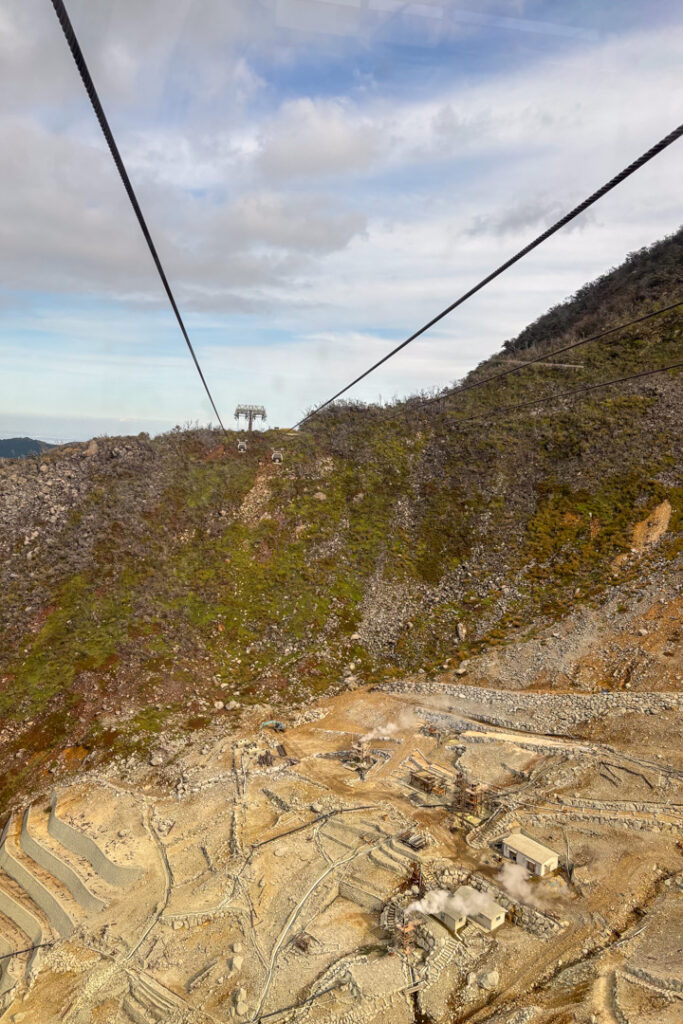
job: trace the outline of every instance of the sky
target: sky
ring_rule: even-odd
[[[291,426],[309,408],[323,401],[681,122],[680,54],[683,41],[683,8],[674,0],[424,0],[67,0],[67,8],[222,418],[230,428],[237,403],[264,404],[270,426]],[[211,422],[212,413],[48,0],[1,0],[0,22],[0,436],[28,435],[59,441],[111,434],[164,431],[178,424]],[[580,218],[353,389],[348,398],[381,402],[453,383],[547,309],[636,250],[680,227],[683,142],[676,143]]]

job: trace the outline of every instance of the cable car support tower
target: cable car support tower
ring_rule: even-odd
[[[253,428],[253,424],[254,420],[259,419],[266,422],[266,411],[263,406],[253,405],[247,405],[241,404],[236,407],[234,415],[235,420],[239,421],[241,417],[247,420],[248,426],[248,431],[251,432]]]

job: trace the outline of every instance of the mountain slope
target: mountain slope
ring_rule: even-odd
[[[370,682],[416,670],[430,671],[539,636],[582,607],[588,614],[617,591],[656,585],[679,563],[681,548],[681,375],[671,374],[503,415],[499,409],[546,394],[680,360],[683,349],[683,319],[677,310],[579,350],[572,370],[541,364],[499,382],[431,405],[418,398],[387,408],[348,404],[330,408],[293,439],[274,431],[254,436],[246,456],[237,455],[236,443],[209,431],[172,432],[152,441],[145,435],[66,446],[37,460],[1,465],[0,583],[4,596],[0,626],[0,712],[5,724],[0,758],[22,766],[5,785],[5,795],[41,775],[63,747],[123,751],[146,747],[163,728],[196,729],[214,713],[213,701],[293,703],[354,677]],[[633,529],[658,508],[668,522],[655,544],[635,545]],[[574,329],[569,319],[565,334],[547,333],[533,344],[540,350],[562,344]],[[282,468],[269,461],[274,444],[286,449]],[[474,370],[472,381],[502,363],[497,357]],[[589,687],[617,685],[596,674]],[[672,684],[664,665],[658,685]]]
[[[582,336],[595,334],[617,322],[636,317],[650,311],[653,305],[666,305],[683,297],[683,228],[679,231],[647,247],[629,254],[621,266],[585,285],[573,296],[554,307],[527,327],[514,339],[505,342],[503,347],[506,352],[519,353],[538,345],[544,346],[553,336],[569,332]]]

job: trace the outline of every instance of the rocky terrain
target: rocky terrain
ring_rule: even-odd
[[[680,751],[681,695],[652,692],[594,694],[520,693],[416,676],[320,699],[275,727],[262,719],[270,709],[242,710],[238,722],[224,714],[190,737],[164,737],[144,765],[134,756],[114,758],[105,769],[82,768],[71,780],[10,819],[0,841],[0,915],[3,949],[20,949],[29,936],[41,948],[18,955],[0,973],[0,1017],[9,1021],[126,1024],[282,1021],[333,1024],[453,1024],[466,1021],[601,1024],[678,1021],[683,992],[674,949],[681,947],[680,894],[683,887],[683,762]],[[504,852],[514,835],[533,841],[554,860],[542,878]],[[493,928],[479,910],[492,902],[500,916]],[[458,920],[440,915],[439,907],[457,907]]]

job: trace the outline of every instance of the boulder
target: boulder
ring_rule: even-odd
[[[491,970],[493,971],[483,972],[478,976],[477,981],[478,986],[486,991],[493,991],[498,987],[500,978],[498,970]]]

